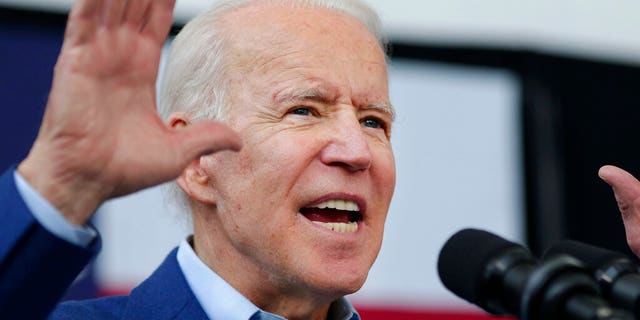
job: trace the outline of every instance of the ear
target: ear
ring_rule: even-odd
[[[209,184],[210,178],[200,165],[200,159],[196,159],[187,166],[176,180],[180,186],[190,198],[198,202],[210,205],[216,204],[213,194],[213,190]],[[184,127],[188,126],[191,122],[187,114],[181,113],[172,113],[169,118],[167,125],[174,130],[179,130]]]
[[[178,129],[183,128],[191,124],[191,117],[187,114],[183,112],[174,112],[168,117],[167,121],[167,125],[170,129],[174,130]]]
[[[192,162],[182,173],[177,179],[177,182],[180,186],[190,198],[197,202],[209,205],[215,205],[216,201],[215,201],[213,189],[209,183],[210,179],[206,173],[200,166],[200,160],[198,159]]]

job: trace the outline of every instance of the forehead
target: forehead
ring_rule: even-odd
[[[225,19],[231,32],[230,36],[231,58],[241,74],[248,75],[273,76],[274,83],[264,85],[275,87],[274,90],[280,90],[295,83],[317,83],[319,78],[324,85],[319,89],[343,89],[348,86],[356,91],[354,95],[362,95],[367,90],[372,91],[386,99],[388,92],[385,55],[378,41],[361,22],[348,14],[325,8],[311,7],[293,7],[280,4],[268,4],[260,3],[238,9],[226,15]]]
[[[257,48],[265,44],[278,48],[287,47],[291,48],[320,49],[322,45],[331,43],[331,46],[344,46],[355,42],[364,49],[371,50],[384,57],[381,47],[377,40],[368,30],[364,24],[349,14],[327,8],[299,5],[295,6],[275,2],[257,2],[236,9],[224,15],[223,20],[231,34],[231,42],[240,45],[250,48],[252,44]]]
[[[280,1],[255,1],[228,11],[221,17],[225,24],[237,30],[253,33],[258,30],[267,32],[282,29],[287,33],[292,34],[321,35],[332,34],[339,30],[344,30],[343,27],[355,27],[348,34],[355,34],[357,29],[359,35],[372,39],[376,44],[377,41],[362,22],[351,15],[338,9],[332,9],[316,5],[306,4],[302,1],[284,0]]]

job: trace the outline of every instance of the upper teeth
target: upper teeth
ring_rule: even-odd
[[[359,211],[359,207],[357,203],[353,201],[336,199],[337,200],[329,200],[316,205],[314,207],[322,209],[327,208],[348,211]]]

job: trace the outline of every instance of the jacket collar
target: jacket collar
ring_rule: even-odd
[[[167,256],[158,269],[148,278],[138,286],[132,290],[130,297],[123,315],[124,319],[206,319],[208,318],[189,287],[179,266],[176,257],[177,247]]]

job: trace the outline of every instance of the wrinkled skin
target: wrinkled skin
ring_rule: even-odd
[[[185,129],[171,129],[162,122],[156,112],[155,87],[161,51],[171,25],[175,0],[148,0],[136,1],[114,0],[78,0],[70,14],[62,48],[55,70],[52,88],[38,136],[27,158],[19,165],[18,170],[32,186],[59,210],[73,224],[84,224],[104,201],[173,179],[178,176],[191,161],[201,155],[221,150],[240,148],[240,141],[236,134],[223,125],[211,122],[202,122]]]
[[[395,164],[390,140],[393,111],[389,101],[386,62],[384,54],[376,40],[360,22],[347,15],[324,9],[295,9],[266,5],[253,5],[230,14],[227,19],[234,31],[231,56],[236,57],[229,80],[231,107],[227,123],[243,140],[243,149],[237,153],[224,152],[201,158],[178,180],[194,201],[194,241],[197,254],[208,265],[255,304],[265,310],[293,319],[324,319],[330,302],[361,288],[380,249],[385,220],[395,185]],[[338,233],[318,226],[299,213],[301,208],[326,197],[358,200],[363,204],[364,216],[356,233]]]
[[[625,229],[627,241],[629,246],[636,256],[640,257],[640,182],[629,173],[615,166],[604,166],[599,171],[599,176],[612,187],[621,214]]]

